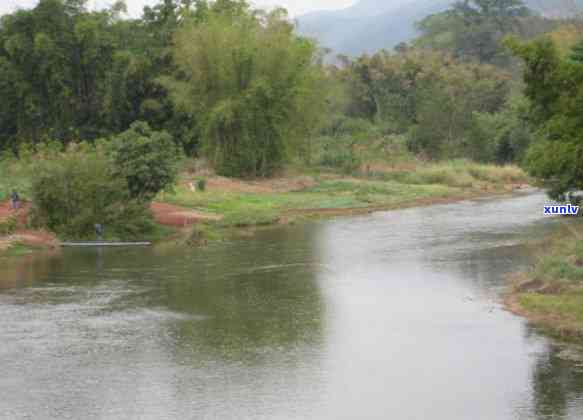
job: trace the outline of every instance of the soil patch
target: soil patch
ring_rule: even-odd
[[[173,205],[164,203],[155,202],[151,204],[151,209],[154,215],[156,222],[163,225],[175,227],[186,227],[201,222],[222,220],[222,216],[200,212]]]
[[[0,202],[0,222],[16,215],[19,224],[23,225],[26,224],[31,205],[29,202],[21,202],[21,208],[16,211],[12,209],[10,201]]]

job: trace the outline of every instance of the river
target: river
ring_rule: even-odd
[[[501,199],[479,200],[338,219],[264,230],[248,238],[212,245],[203,249],[176,249],[168,246],[145,249],[69,249],[59,255],[33,258],[0,268],[0,419],[167,419],[462,420],[583,419],[583,369],[558,357],[558,348],[523,320],[503,310],[498,301],[507,273],[525,268],[531,259],[522,242],[540,238],[563,220],[543,218],[544,195],[536,193]]]

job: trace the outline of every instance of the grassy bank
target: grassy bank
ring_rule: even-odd
[[[402,168],[397,166],[357,172],[351,175],[343,175],[327,170],[318,171],[314,169],[291,172],[285,176],[271,180],[237,181],[207,176],[206,191],[193,191],[190,185],[201,178],[195,174],[185,175],[173,194],[164,194],[159,197],[160,201],[195,211],[213,219],[204,223],[215,230],[237,227],[259,226],[290,222],[308,217],[320,217],[371,212],[375,210],[402,208],[458,200],[486,194],[508,192],[524,186],[528,181],[524,173],[516,166],[504,166],[482,165],[465,161],[453,161],[436,164],[419,163]]]
[[[583,221],[578,220],[573,223],[563,227],[553,237],[546,240],[538,247],[539,259],[529,272],[514,274],[512,291],[506,298],[507,305],[514,312],[527,318],[535,324],[555,336],[565,339],[583,340]]]
[[[524,173],[515,166],[504,166],[482,165],[466,161],[453,161],[431,164],[413,161],[388,164],[367,165],[348,174],[340,173],[333,168],[289,168],[286,173],[272,179],[240,180],[217,177],[204,170],[194,170],[186,164],[180,181],[172,193],[159,194],[156,202],[175,206],[174,213],[185,213],[197,227],[192,229],[192,223],[166,223],[167,214],[154,213],[159,224],[154,234],[145,238],[158,241],[176,236],[176,229],[190,225],[192,232],[186,242],[196,244],[223,237],[224,233],[235,228],[272,225],[278,223],[289,223],[309,217],[325,217],[369,212],[375,210],[409,207],[457,200],[487,194],[508,192],[529,182]],[[11,188],[17,188],[24,197],[28,197],[32,173],[27,166],[16,161],[10,161],[0,166],[3,177],[0,183],[0,197],[6,198]],[[201,178],[205,180],[206,189],[193,188]]]

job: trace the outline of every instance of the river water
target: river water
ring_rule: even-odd
[[[526,267],[530,260],[522,241],[539,238],[564,221],[542,217],[545,196],[537,193],[496,200],[480,200],[270,229],[241,240],[211,245],[204,249],[73,249],[56,256],[30,259],[0,268],[0,419],[303,419],[494,420],[517,419],[583,419],[583,369],[558,357],[558,349],[521,319],[504,311],[498,301],[508,273]]]

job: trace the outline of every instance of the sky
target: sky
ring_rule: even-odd
[[[356,0],[251,0],[257,7],[267,7],[282,6],[288,9],[291,16],[297,16],[307,12],[319,10],[341,9],[347,7],[356,2]],[[34,6],[38,0],[0,0],[0,15],[11,12],[18,8],[28,8]],[[143,6],[156,4],[159,0],[126,0],[128,11],[131,16],[136,17],[140,15]],[[113,0],[88,0],[88,5],[97,8],[106,7],[115,1]]]

